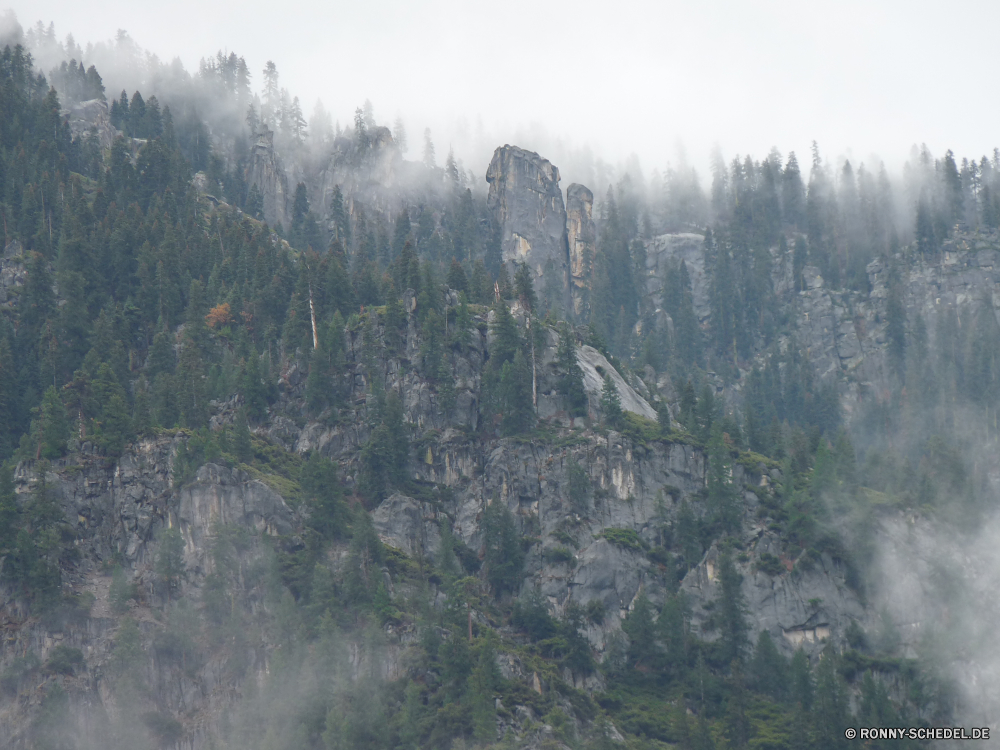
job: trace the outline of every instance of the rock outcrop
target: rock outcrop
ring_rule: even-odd
[[[795,341],[808,351],[810,360],[819,377],[839,384],[845,412],[850,415],[860,403],[878,397],[889,385],[891,373],[887,350],[888,303],[891,268],[882,258],[873,261],[866,267],[871,292],[830,289],[816,268],[807,265],[803,273],[806,289],[799,292],[791,291],[789,263],[782,264],[775,258],[776,289],[786,288],[785,299],[795,307]],[[919,317],[925,324],[930,351],[937,347],[946,313],[953,316],[953,336],[964,336],[979,325],[981,316],[1000,317],[1000,236],[994,235],[959,236],[947,242],[938,256],[926,260],[906,259],[899,290],[906,313],[907,327],[912,329]]]
[[[290,225],[289,194],[287,178],[274,149],[273,142],[274,131],[265,129],[256,135],[245,174],[248,186],[256,186],[262,198],[264,219],[271,225],[283,224],[286,228]]]
[[[111,124],[109,110],[107,102],[99,99],[95,99],[81,102],[69,104],[67,109],[61,111],[60,115],[67,119],[73,139],[81,139],[94,135],[101,149],[109,149],[119,133]]]
[[[590,270],[596,250],[596,230],[592,215],[593,205],[593,192],[581,184],[574,183],[568,187],[566,204],[570,278],[570,290],[574,313],[580,315],[583,311],[590,282]]]
[[[701,234],[682,233],[659,235],[646,243],[646,279],[645,290],[654,303],[653,308],[659,307],[662,296],[664,274],[669,264],[678,265],[684,260],[692,285],[692,301],[695,314],[700,321],[708,320],[710,312],[709,291],[709,279],[705,269],[704,238]]]
[[[485,177],[490,185],[487,204],[501,230],[501,248],[503,261],[507,263],[526,263],[534,273],[536,290],[554,284],[567,296],[569,287],[569,249],[567,235],[567,215],[559,183],[559,169],[537,154],[514,146],[497,147]],[[550,279],[552,273],[557,277],[555,283]]]
[[[0,305],[8,305],[13,306],[16,302],[17,297],[14,289],[23,286],[27,278],[23,248],[20,242],[14,240],[6,247],[0,260]]]

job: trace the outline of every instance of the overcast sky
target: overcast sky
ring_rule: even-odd
[[[729,159],[736,153],[764,156],[771,146],[798,152],[803,163],[814,138],[826,157],[849,156],[855,164],[879,153],[891,167],[901,164],[913,143],[926,143],[937,156],[950,147],[960,156],[981,156],[1000,144],[1000,110],[995,83],[1000,60],[996,37],[1000,24],[1000,2],[892,0],[782,0],[553,2],[520,0],[480,3],[447,0],[309,1],[219,3],[185,0],[152,4],[126,0],[105,0],[99,4],[62,0],[6,0],[26,29],[37,20],[54,21],[59,38],[72,31],[78,43],[110,39],[119,28],[127,30],[137,43],[168,61],[177,56],[192,71],[200,58],[222,48],[246,57],[258,89],[265,60],[275,60],[284,86],[302,99],[307,114],[318,96],[343,124],[367,97],[373,102],[377,120],[387,123],[402,113],[414,145],[425,125],[433,124],[440,159],[452,138],[469,146],[468,133],[481,133],[482,150],[540,129],[614,162],[638,153],[646,172],[675,160],[679,141],[703,173],[711,145],[718,142]],[[490,154],[465,154],[469,166],[485,166]]]

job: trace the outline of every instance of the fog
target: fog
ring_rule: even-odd
[[[794,150],[810,193],[828,194],[833,235],[852,241],[869,233],[893,252],[914,240],[918,204],[947,205],[937,160],[951,148],[959,159],[995,155],[997,106],[981,84],[996,65],[990,44],[977,43],[976,32],[1000,24],[1000,6],[978,3],[826,2],[805,5],[782,0],[695,7],[695,3],[623,4],[515,2],[483,7],[451,2],[356,4],[291,3],[230,6],[178,2],[152,11],[134,3],[110,2],[100,8],[51,0],[17,1],[10,7],[25,31],[54,22],[58,45],[32,50],[45,74],[71,55],[100,70],[109,100],[136,89],[174,106],[178,122],[205,117],[222,153],[248,150],[244,119],[249,102],[266,121],[275,102],[264,97],[263,67],[273,60],[288,96],[299,99],[310,136],[295,149],[285,127],[274,140],[295,183],[328,152],[334,133],[353,127],[358,107],[378,126],[406,125],[409,160],[421,160],[425,128],[432,132],[438,167],[452,151],[463,169],[461,184],[484,192],[486,167],[496,147],[508,142],[537,151],[561,169],[563,189],[573,181],[593,187],[598,199],[625,174],[638,204],[647,203],[656,230],[675,231],[726,220],[726,200],[712,206],[712,163],[745,175],[760,174],[761,158],[778,173]],[[857,543],[871,544],[870,611],[885,612],[885,623],[866,623],[884,651],[924,659],[948,679],[954,694],[927,697],[957,707],[954,715],[968,726],[994,724],[1000,715],[1000,651],[993,642],[997,607],[983,605],[997,588],[998,493],[995,414],[976,414],[941,399],[914,402],[891,434],[882,404],[850,424],[859,459],[898,452],[897,475],[922,462],[928,437],[943,433],[953,438],[970,479],[948,486],[942,478],[921,506],[898,503],[895,516]],[[287,686],[287,703],[299,702],[321,682],[304,652],[286,658],[272,692],[249,697],[238,710],[237,727],[259,729],[252,719]],[[246,59],[252,96],[215,97],[215,81],[197,78],[203,60],[223,51]],[[342,674],[380,665],[381,644],[342,644],[331,636],[326,643]],[[913,489],[869,459],[866,479],[878,495],[893,499]],[[933,334],[939,351],[926,380],[948,384],[945,336]],[[936,524],[924,509],[935,506],[955,525]],[[966,495],[979,515],[963,516]],[[415,180],[430,194],[426,169]],[[701,184],[686,191],[691,168]],[[885,418],[887,437],[870,427]],[[340,677],[321,688],[337,693]],[[277,747],[277,729],[263,746]],[[995,318],[995,302],[982,306]],[[980,341],[963,332],[971,348]]]
[[[113,38],[120,28],[165,63],[177,56],[189,72],[197,72],[199,59],[224,49],[245,57],[259,93],[264,63],[273,59],[289,92],[300,97],[308,113],[318,97],[342,126],[351,123],[353,110],[369,98],[381,123],[402,116],[413,141],[431,126],[441,161],[451,144],[467,166],[482,176],[495,146],[507,142],[541,150],[556,143],[616,164],[636,153],[647,171],[677,162],[680,142],[704,181],[711,148],[718,143],[725,155],[766,153],[772,146],[803,155],[815,139],[827,155],[871,162],[877,152],[891,170],[902,165],[912,144],[926,143],[933,154],[951,150],[975,158],[994,148],[996,104],[984,96],[981,81],[994,62],[989,44],[976,44],[977,30],[997,27],[1000,5],[982,2],[820,2],[805,4],[784,0],[699,4],[686,2],[597,4],[509,2],[497,7],[442,0],[416,3],[390,0],[374,8],[361,3],[243,3],[236,7],[183,1],[155,7],[116,0],[95,7],[63,0],[17,0],[10,4],[24,27],[54,21],[59,39],[72,32],[80,46]],[[543,152],[572,180],[573,166]]]

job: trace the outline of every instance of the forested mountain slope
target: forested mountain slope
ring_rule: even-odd
[[[405,130],[380,126],[364,107],[345,131],[317,117],[309,125],[269,65],[262,98],[252,95],[247,68],[235,54],[208,60],[196,76],[152,65],[142,90],[111,97],[97,68],[37,28],[0,54],[0,209],[5,230],[0,275],[0,736],[3,747],[364,748],[530,747],[842,748],[844,726],[988,723],[996,712],[965,680],[989,631],[961,622],[990,576],[962,561],[962,544],[985,544],[996,502],[998,196],[996,159],[962,162],[917,151],[902,182],[843,163],[835,175],[816,150],[807,185],[793,153],[717,164],[708,196],[686,174],[561,189],[558,167],[518,146],[500,146],[486,175],[468,175],[452,157],[438,169],[428,134],[423,162],[405,160]],[[28,51],[77,57],[43,73]]]

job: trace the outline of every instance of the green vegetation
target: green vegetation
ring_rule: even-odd
[[[294,509],[295,528],[279,537],[218,523],[192,569],[181,520],[156,497],[144,550],[152,575],[132,577],[117,546],[101,562],[111,573],[108,606],[118,619],[105,675],[143,743],[174,746],[186,727],[163,708],[130,710],[156,691],[149,672],[162,669],[181,685],[209,661],[246,694],[227,745],[304,750],[512,746],[495,731],[525,705],[569,747],[613,747],[612,723],[631,748],[837,748],[844,725],[916,722],[949,702],[928,661],[903,659],[890,617],[869,635],[852,622],[846,652],[785,659],[766,631],[753,642],[737,564],[750,561],[761,575],[797,577],[833,562],[864,602],[878,516],[904,510],[973,529],[991,507],[990,465],[975,451],[998,440],[1000,327],[987,299],[962,318],[947,304],[925,321],[908,291],[911,267],[939,263],[959,224],[987,239],[1000,225],[1000,163],[918,153],[904,193],[845,161],[835,176],[816,148],[807,185],[794,154],[714,163],[710,196],[670,171],[666,191],[647,191],[636,175],[619,174],[596,207],[597,235],[579,312],[569,309],[554,266],[538,291],[528,264],[503,264],[501,229],[451,153],[439,171],[429,131],[424,140],[426,191],[417,179],[400,200],[371,200],[346,180],[317,196],[313,183],[288,184],[288,213],[248,179],[258,138],[291,160],[334,149],[350,171],[391,140],[368,105],[336,133],[321,107],[309,123],[268,62],[258,100],[242,57],[220,54],[158,92],[167,68],[149,58],[148,90],[111,96],[109,148],[96,132],[73,137],[63,107],[107,95],[99,71],[74,60],[42,76],[23,46],[0,51],[0,192],[6,284],[0,322],[0,580],[12,599],[11,616],[77,638],[95,597],[70,591],[87,572],[77,545],[91,519],[71,518],[51,479],[108,470],[142,438],[173,439],[172,490],[187,493],[206,463],[267,483]],[[527,577],[541,563],[568,567],[606,502],[591,426],[569,430],[565,418],[587,418],[597,395],[603,424],[640,456],[683,443],[694,467],[704,458],[705,487],[695,494],[667,489],[646,529],[604,528],[598,537],[639,557],[653,583],[630,602],[560,600],[560,619]],[[553,531],[506,494],[484,505],[473,549],[452,531],[453,499],[481,478],[486,457],[501,439],[519,451],[587,449],[567,456],[561,498],[573,513]],[[814,272],[843,309],[874,310],[885,337],[885,378],[877,393],[853,374],[820,376],[795,320],[805,311]],[[30,739],[39,747],[68,747],[69,688],[92,667],[71,639],[41,657],[29,649],[9,660],[0,679],[5,696],[38,708]],[[396,491],[431,507],[440,526],[440,552],[408,555],[383,543],[368,512]],[[709,317],[698,319],[691,266],[677,257],[662,258],[662,294],[647,295],[647,246],[655,234],[694,228],[705,235],[697,274]],[[697,634],[679,582],[706,558],[718,566],[718,594]],[[612,364],[599,395],[587,393],[577,354],[579,334]],[[457,484],[441,485],[440,441],[460,439],[473,467]],[[656,421],[623,410],[617,377],[650,391]],[[411,638],[392,680],[379,668],[389,633]],[[742,535],[755,502],[756,519],[774,539],[773,551],[757,554]],[[627,608],[621,631],[610,627],[599,667],[587,636],[619,616]],[[567,683],[599,669],[608,690],[591,696]],[[847,425],[839,400],[849,388],[860,404]],[[506,679],[496,664],[506,658],[523,674]],[[405,153],[401,122],[390,142]]]
[[[648,544],[638,536],[638,535],[633,529],[611,528],[606,528],[599,535],[609,542],[625,549],[636,552],[643,552],[648,548]]]

